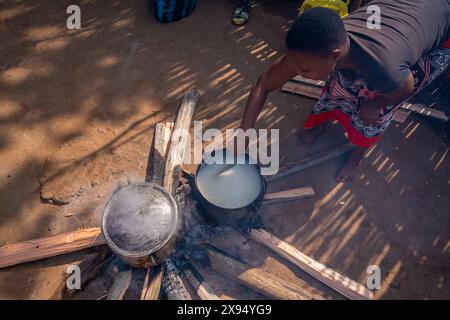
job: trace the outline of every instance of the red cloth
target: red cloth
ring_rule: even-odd
[[[363,147],[367,148],[374,144],[378,141],[381,136],[370,138],[366,137],[359,132],[351,125],[351,121],[350,117],[337,108],[333,110],[328,112],[322,112],[316,115],[310,114],[304,125],[304,129],[309,129],[315,126],[322,124],[326,122],[335,120],[339,122],[344,128],[347,134],[349,141],[359,147]]]
[[[449,49],[450,49],[450,38],[448,39],[447,40],[444,44],[443,47]]]
[[[336,109],[328,112],[322,112],[316,115],[311,113],[304,124],[304,129],[309,129],[324,123],[328,121],[338,121],[345,130],[347,134],[349,141],[359,147],[369,147],[377,142],[381,136],[370,138],[366,137],[356,130],[351,124],[351,118],[340,110]],[[326,88],[324,88],[321,95],[323,95]]]

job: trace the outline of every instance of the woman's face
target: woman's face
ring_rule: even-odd
[[[323,57],[316,54],[312,54],[291,50],[288,49],[287,54],[287,59],[290,64],[297,70],[297,74],[309,79],[318,80],[325,80],[331,72],[333,72],[336,66],[336,61],[339,55],[331,54],[327,56]]]

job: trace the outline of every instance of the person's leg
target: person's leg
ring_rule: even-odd
[[[336,175],[335,179],[340,182],[351,182],[353,179],[359,165],[362,159],[364,154],[368,148],[361,147],[357,147],[347,158],[345,162],[342,166],[338,171]]]
[[[251,1],[249,0],[239,0],[236,8],[234,12],[231,20],[234,25],[240,26],[246,24],[248,21],[250,13]]]
[[[335,178],[339,181],[351,182],[365,151],[371,146],[376,143],[387,127],[391,118],[388,114],[385,118],[386,122],[381,124],[373,125],[367,124],[359,120],[358,113],[358,107],[359,99],[364,95],[369,95],[370,93],[365,82],[361,79],[352,80],[347,78],[339,72],[332,74],[326,84],[318,102],[313,108],[312,112],[309,116],[304,125],[305,130],[300,133],[299,141],[303,144],[307,144],[313,141],[324,132],[330,121],[335,121],[344,127],[348,140],[357,147],[347,158],[345,163],[337,172]]]
[[[319,137],[324,133],[329,125],[329,122],[325,122],[327,123],[324,123],[308,129],[305,128],[298,133],[298,138],[297,140],[299,145],[306,146],[311,144],[312,143]]]

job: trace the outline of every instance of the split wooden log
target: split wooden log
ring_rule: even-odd
[[[307,186],[307,187],[296,188],[294,189],[289,189],[277,192],[269,193],[265,194],[263,198],[263,203],[261,204],[269,204],[279,202],[289,201],[301,199],[307,197],[311,197],[315,195],[314,191],[312,187]]]
[[[132,276],[132,269],[127,269],[125,270],[119,271],[115,278],[112,286],[108,295],[107,300],[123,300],[123,298],[131,282]]]
[[[232,281],[236,281],[241,284],[271,299],[292,300],[323,300],[324,298],[318,295],[314,295],[306,292],[301,288],[288,281],[273,275],[259,268],[248,265],[220,252],[212,247],[208,247],[207,250],[209,261],[213,269],[221,273]]]
[[[430,108],[424,105],[418,104],[406,103],[401,106],[401,108],[402,108],[417,114],[427,117],[437,119],[446,122],[448,121],[448,116],[442,111],[436,109]]]
[[[153,171],[152,182],[161,185],[163,184],[164,170],[166,160],[167,156],[167,152],[174,124],[173,122],[168,122],[164,123],[160,123],[156,124],[154,138],[154,146],[153,167]]]
[[[282,91],[304,96],[315,99],[319,99],[321,95],[323,87],[325,83],[322,81],[316,81],[299,76],[297,76],[282,86]],[[449,117],[442,111],[431,108],[421,104],[405,103],[400,107],[410,112],[427,117],[437,119],[442,121],[447,122]],[[409,113],[404,111],[398,110],[395,115],[393,120],[397,122],[402,123],[409,117]]]
[[[304,96],[315,99],[319,99],[321,95],[322,91],[322,89],[321,88],[314,85],[305,84],[293,81],[288,82],[282,86],[282,91]]]
[[[271,182],[285,177],[294,173],[313,166],[332,159],[340,156],[354,149],[356,147],[352,143],[348,143],[329,150],[324,151],[317,154],[300,160],[289,164],[286,167],[282,168],[278,174],[266,178],[266,182]]]
[[[141,296],[141,300],[158,300],[165,268],[164,264],[158,266],[152,267],[147,269],[147,274],[144,281],[144,284]]]
[[[167,258],[164,262],[166,269],[163,279],[162,283],[162,287],[167,296],[168,300],[192,300],[192,298],[185,286],[182,279],[181,280],[180,272],[171,259]]]
[[[188,141],[187,137],[192,119],[199,96],[198,90],[190,90],[185,95],[178,112],[171,137],[170,145],[165,166],[163,184],[164,188],[174,195],[178,184],[181,173],[181,166],[184,159],[186,149],[186,145]]]
[[[155,128],[154,141],[153,173],[152,178],[152,182],[162,186],[163,182],[165,163],[167,158],[167,154],[170,142],[170,138],[173,130],[174,124],[173,122],[167,122],[165,123],[157,123]],[[147,272],[141,294],[141,300],[157,300],[159,296],[163,275],[163,271],[160,266],[151,268],[147,268]]]
[[[62,294],[62,298],[68,298],[72,297],[86,286],[88,282],[95,278],[104,268],[107,264],[111,261],[112,255],[108,247],[104,246],[101,251],[84,257],[82,261],[78,265],[80,270],[81,282],[81,286],[80,290],[76,289],[69,289],[66,283],[69,276],[67,276],[63,287]]]
[[[396,113],[395,114],[393,118],[393,121],[400,123],[404,123],[407,119],[411,113],[411,111],[405,110],[398,110],[394,112]]]
[[[58,235],[30,240],[5,246],[0,248],[0,268],[8,267],[27,262],[34,261],[67,253],[77,251],[96,246],[102,245],[106,243],[100,228],[89,228],[65,233]]]
[[[185,94],[179,110],[177,116],[175,123],[171,123],[161,124],[157,124],[155,131],[155,154],[153,174],[153,182],[157,183],[161,183],[164,188],[173,195],[175,194],[181,173],[181,165],[185,154],[187,139],[186,139],[195,109],[200,94],[195,90],[190,90]],[[140,295],[146,299],[158,299],[159,293],[164,277],[164,269],[160,270],[154,277],[150,277],[149,270],[148,273],[149,289],[146,290],[150,293],[145,293],[146,285]]]
[[[365,287],[357,282],[315,260],[299,251],[291,245],[277,238],[266,231],[261,229],[252,229],[249,233],[251,239],[269,248],[284,258],[300,268],[315,278],[346,297],[350,299],[361,300],[373,299],[373,293]]]
[[[153,268],[149,267],[147,267],[147,271],[144,280],[143,288],[142,288],[140,300],[144,300],[150,286],[152,278]]]
[[[296,76],[290,81],[292,81],[305,84],[307,85],[311,85],[319,88],[323,88],[325,85],[325,81],[312,80],[312,79],[305,78],[301,76]]]
[[[216,295],[214,291],[209,284],[202,276],[196,268],[190,262],[186,262],[186,268],[183,270],[183,274],[195,290],[196,294],[200,297],[201,300],[220,300],[220,298]]]
[[[153,182],[157,183],[161,183],[164,188],[173,195],[175,194],[181,173],[181,165],[184,158],[186,147],[188,140],[186,139],[195,109],[200,94],[195,90],[190,90],[185,95],[179,109],[175,123],[171,123],[161,124],[157,124],[155,131],[155,154],[153,174]],[[141,298],[148,300],[158,299],[161,286],[164,279],[165,268],[159,268],[157,273],[152,277],[148,269],[146,283],[141,294]]]

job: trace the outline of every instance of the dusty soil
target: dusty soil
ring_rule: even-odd
[[[74,1],[4,1],[0,2],[0,160],[0,245],[97,225],[104,203],[113,189],[129,181],[144,181],[154,126],[159,121],[173,120],[182,94],[194,85],[201,91],[201,100],[195,116],[209,127],[223,129],[238,125],[249,88],[263,70],[283,52],[283,37],[296,13],[296,1],[257,1],[250,24],[237,29],[229,21],[234,1],[199,1],[198,7],[190,17],[172,24],[159,24],[148,13],[144,1],[78,1],[82,9],[82,30],[65,29],[66,9]],[[351,184],[336,183],[332,177],[344,159],[337,159],[268,185],[270,191],[309,185],[315,189],[315,198],[268,206],[264,210],[265,227],[307,254],[363,283],[367,280],[366,268],[374,263],[381,267],[382,287],[376,293],[376,299],[450,299],[450,216],[448,211],[450,183],[448,125],[411,115],[404,124],[393,124],[381,141],[363,161],[356,180]],[[346,141],[336,124],[310,148],[296,147],[295,136],[315,101],[274,91],[257,126],[280,129],[282,162],[295,160]],[[0,270],[0,299],[58,299],[64,272],[68,265],[82,258],[86,251]],[[322,293],[326,297],[340,298],[258,245],[233,236],[227,243],[230,251],[244,260]],[[103,297],[111,283],[112,270],[101,277],[77,297],[95,299]],[[260,297],[240,286],[230,284],[216,287],[223,298]],[[436,106],[450,113],[448,95],[440,98]],[[210,270],[204,270],[213,283],[225,281]]]

